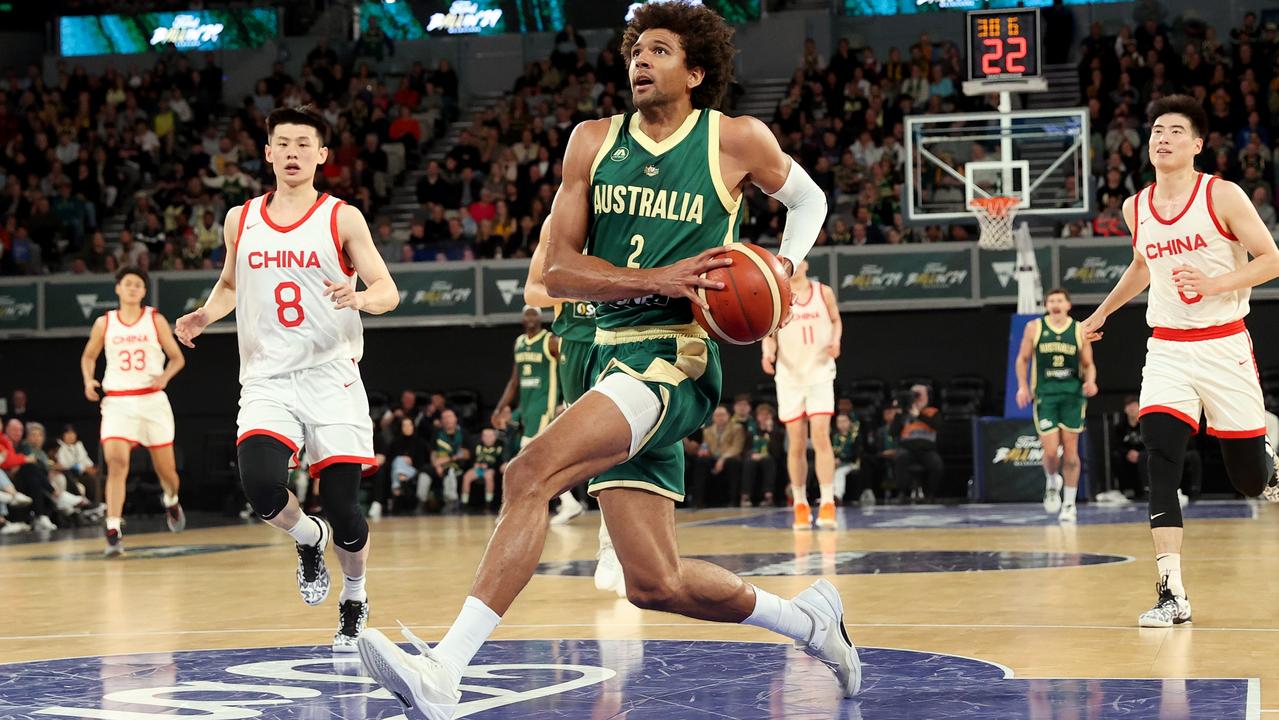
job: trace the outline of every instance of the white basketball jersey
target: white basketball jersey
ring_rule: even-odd
[[[106,365],[102,388],[109,395],[132,395],[151,390],[156,379],[163,373],[166,357],[159,342],[155,308],[144,306],[138,319],[131,324],[124,323],[115,309],[105,313],[106,323],[104,339],[104,350]]]
[[[326,280],[336,283],[349,282],[354,274],[342,251],[337,228],[337,210],[343,202],[325,193],[320,195],[310,210],[292,226],[282,226],[269,219],[269,193],[244,204],[236,246],[236,317],[241,366],[240,381],[275,376],[322,365],[338,359],[361,360],[363,348],[362,325],[357,309],[335,309],[332,299],[323,295]]]
[[[792,317],[790,323],[778,331],[778,345],[777,362],[775,366],[777,383],[791,385],[811,385],[833,381],[836,371],[835,361],[827,351],[832,339],[832,321],[822,293],[822,284],[810,279],[808,297],[802,302],[797,301],[792,308]]]
[[[1146,318],[1149,326],[1177,329],[1196,329],[1228,324],[1246,316],[1249,311],[1250,288],[1245,288],[1228,293],[1207,296],[1180,293],[1173,281],[1173,269],[1181,265],[1194,266],[1209,276],[1218,276],[1243,267],[1248,261],[1247,251],[1237,239],[1224,230],[1213,210],[1210,191],[1217,178],[1200,173],[1185,209],[1175,217],[1166,219],[1156,213],[1153,202],[1154,184],[1140,191],[1134,202],[1135,216],[1134,247],[1145,259],[1150,271],[1150,286]]]

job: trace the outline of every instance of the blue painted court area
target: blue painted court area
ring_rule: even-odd
[[[953,506],[933,505],[854,507],[838,507],[838,520],[840,529],[875,529],[993,527],[1010,526],[1052,526],[1058,524],[1055,516],[1044,512],[1041,504],[971,504]],[[1078,506],[1078,525],[1137,523],[1148,525],[1147,506],[1143,501],[1119,506],[1084,504]],[[792,510],[785,508],[734,517],[681,523],[684,527],[714,525],[740,526],[762,528],[790,529],[793,518]],[[1257,510],[1247,501],[1205,501],[1191,504],[1182,511],[1185,519],[1255,519]]]
[[[1247,680],[1200,680],[1014,679],[1004,667],[974,659],[897,649],[863,648],[861,655],[865,668],[864,692],[853,701],[840,698],[832,675],[820,663],[785,645],[710,641],[615,641],[560,640],[486,643],[464,678],[463,704],[456,716],[498,720],[551,720],[593,718],[648,720],[795,718],[805,720],[899,720],[903,718],[1075,718],[1136,720],[1186,717],[1230,720],[1246,718]],[[358,656],[333,655],[326,647],[288,647],[81,658],[0,666],[0,718],[35,720],[53,717],[140,720],[153,717],[307,719],[403,718],[398,703],[363,675]]]
[[[841,551],[835,552],[752,553],[691,556],[716,564],[744,577],[915,573],[993,571],[1077,567],[1131,561],[1131,556],[1085,553],[1001,551]],[[559,576],[593,576],[596,559],[540,563],[536,574]]]

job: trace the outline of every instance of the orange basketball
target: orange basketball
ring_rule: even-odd
[[[727,255],[732,261],[731,265],[710,271],[703,277],[724,283],[723,290],[699,289],[698,294],[710,305],[707,311],[694,303],[693,310],[696,320],[713,339],[733,344],[743,345],[754,343],[775,332],[790,310],[792,293],[784,265],[770,252],[752,243],[735,243],[730,245]]]

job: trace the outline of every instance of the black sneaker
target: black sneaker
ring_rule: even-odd
[[[122,555],[124,551],[121,534],[119,530],[109,529],[106,532],[106,547],[104,551],[104,556],[109,558]]]
[[[312,606],[320,604],[326,599],[330,588],[330,577],[324,558],[331,532],[327,524],[323,521],[312,516],[306,516],[320,526],[321,536],[319,543],[315,546],[297,545],[298,563],[296,576],[300,593],[305,603]]]
[[[364,630],[369,616],[369,604],[366,598],[366,601],[348,600],[341,603],[339,609],[339,627],[333,638],[332,648],[334,652],[358,652],[357,641]]]

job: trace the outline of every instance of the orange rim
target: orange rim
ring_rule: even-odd
[[[974,198],[969,205],[975,209],[980,209],[990,216],[995,217],[1002,217],[1008,214],[1008,210],[1016,208],[1021,202],[1018,198],[1010,196],[992,196],[994,197]]]

